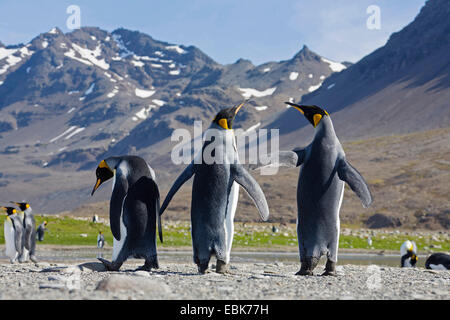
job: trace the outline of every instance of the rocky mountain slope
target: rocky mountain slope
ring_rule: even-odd
[[[236,125],[246,129],[256,125],[264,118],[283,110],[282,102],[316,89],[318,84],[331,74],[346,68],[343,64],[330,61],[303,47],[292,59],[255,66],[249,61],[241,59],[231,65],[220,65],[196,47],[171,44],[157,40],[140,32],[121,29],[109,32],[97,28],[87,27],[65,34],[56,28],[38,36],[28,43],[5,47],[0,44],[0,137],[0,191],[4,199],[28,199],[40,210],[58,211],[72,208],[87,200],[81,190],[89,189],[93,170],[100,159],[112,154],[139,154],[148,160],[160,174],[162,183],[170,183],[166,178],[176,169],[170,162],[170,152],[174,144],[169,140],[173,130],[179,128],[193,129],[193,120],[203,120],[206,128],[220,108],[236,105],[246,98],[253,99],[240,114]]]
[[[345,70],[328,77],[316,91],[298,98],[302,104],[314,104],[324,107],[332,116],[337,133],[342,139],[356,139],[442,128],[450,126],[450,48],[450,2],[443,0],[429,0],[414,20],[400,31],[392,34],[385,46],[376,50]],[[289,110],[267,125],[269,127],[280,128],[285,146],[292,146],[297,137],[306,141],[303,137],[311,137],[309,125],[295,110]]]

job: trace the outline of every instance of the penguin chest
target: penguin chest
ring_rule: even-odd
[[[9,217],[7,217],[4,224],[4,228],[5,246],[5,252],[6,256],[11,257],[12,257],[16,254],[15,241],[15,234],[14,230],[13,223]]]
[[[123,216],[123,203],[125,202],[126,196],[122,204],[122,210],[120,218],[120,240],[117,240],[114,236],[113,239],[113,250],[112,259],[114,262],[117,258],[125,243],[127,236],[127,229],[124,223]]]

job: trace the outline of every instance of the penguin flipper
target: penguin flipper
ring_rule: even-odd
[[[231,165],[232,178],[241,186],[242,186],[247,193],[252,199],[258,209],[260,215],[262,220],[266,222],[269,217],[269,210],[266,198],[261,188],[255,179],[240,165]]]
[[[23,245],[22,247],[23,241],[23,229],[21,225],[16,225],[14,229],[15,233],[14,234],[15,240],[14,238],[15,244],[16,251],[20,254],[18,255],[21,256],[23,251]]]
[[[155,203],[155,212],[157,220],[158,233],[161,243],[163,243],[162,225],[161,221],[160,208],[160,196],[158,188],[157,189],[157,197]]]
[[[169,191],[160,209],[160,215],[162,215],[172,198],[183,184],[192,177],[195,172],[194,169],[194,165],[192,162],[181,174],[176,180]]]
[[[338,163],[337,169],[338,177],[343,181],[349,184],[350,187],[360,199],[364,207],[367,208],[370,206],[373,200],[372,195],[368,186],[366,182],[362,176],[345,158],[341,158]]]

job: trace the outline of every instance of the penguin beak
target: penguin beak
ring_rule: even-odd
[[[91,193],[91,196],[93,196],[93,195],[98,188],[102,183],[102,180],[99,178],[98,178],[96,183]]]
[[[245,104],[246,103],[250,100],[248,99],[246,100],[245,100],[240,104],[239,105],[234,107],[232,110],[234,112],[234,116],[236,116],[239,111]]]
[[[299,105],[289,102],[285,102],[285,104],[287,104],[291,106],[299,111],[304,115],[305,115],[305,112],[306,106],[303,106]]]

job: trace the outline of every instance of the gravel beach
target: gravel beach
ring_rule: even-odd
[[[418,268],[411,269],[398,267],[347,265],[338,266],[338,277],[320,277],[324,265],[319,265],[315,271],[315,276],[302,277],[293,275],[298,271],[299,263],[234,263],[230,267],[227,275],[216,274],[211,268],[205,275],[198,274],[194,263],[163,263],[156,271],[133,271],[142,263],[134,259],[123,265],[120,272],[105,272],[101,263],[95,262],[76,263],[72,262],[60,263],[18,264],[0,263],[0,299],[7,299],[139,299],[192,299],[196,300],[217,299],[280,299],[284,300],[309,299],[419,299],[446,300],[450,299],[450,271],[435,271]]]

